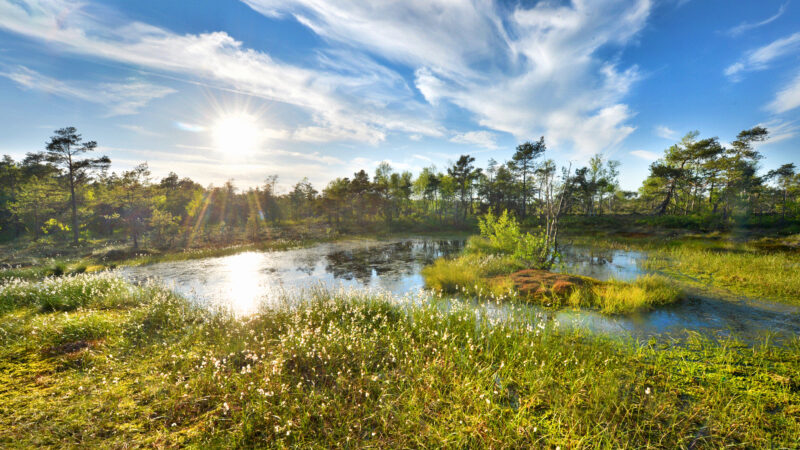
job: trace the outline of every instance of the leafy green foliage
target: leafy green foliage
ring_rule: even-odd
[[[478,220],[482,239],[487,240],[489,245],[483,245],[476,240],[470,240],[467,248],[468,252],[502,255],[511,255],[521,266],[529,268],[550,268],[558,256],[555,248],[549,244],[543,232],[539,229],[536,233],[522,232],[516,219],[506,209],[500,216],[496,216],[490,211]]]

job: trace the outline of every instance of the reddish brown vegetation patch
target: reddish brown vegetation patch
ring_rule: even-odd
[[[45,353],[52,356],[61,355],[72,355],[89,348],[94,347],[99,344],[99,341],[78,340],[79,341],[68,342],[57,346],[51,347],[45,351]]]
[[[572,275],[555,273],[543,270],[528,269],[514,273],[509,276],[519,294],[523,296],[536,297],[547,295],[565,296],[570,294],[578,287],[594,284],[597,282],[590,279]]]

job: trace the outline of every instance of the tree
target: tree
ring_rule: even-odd
[[[511,166],[517,174],[518,173],[522,180],[522,220],[526,219],[527,211],[528,197],[530,188],[529,183],[529,177],[535,168],[535,159],[545,152],[546,147],[543,135],[536,143],[526,142],[518,146],[515,153],[512,158]]]
[[[44,223],[47,219],[51,219],[55,211],[55,206],[56,200],[62,200],[57,193],[57,188],[52,178],[45,178],[40,180],[34,175],[27,180],[20,188],[19,192],[14,201],[9,204],[9,211],[25,224],[28,231],[32,232],[34,241],[39,239]]]
[[[44,160],[56,166],[65,170],[70,194],[71,216],[71,223],[73,235],[73,244],[78,245],[79,231],[77,209],[76,187],[85,182],[89,177],[91,170],[106,170],[110,164],[110,160],[106,155],[98,158],[86,158],[80,159],[79,156],[95,150],[98,144],[94,141],[84,142],[74,126],[55,130],[55,134],[46,145],[46,150],[41,154]]]
[[[665,156],[651,165],[650,177],[659,179],[664,187],[664,196],[656,210],[657,215],[664,215],[673,200],[677,188],[691,179],[692,174],[689,168],[702,160],[713,159],[723,151],[716,137],[699,140],[695,140],[700,132],[694,131],[685,135],[679,144],[675,144],[665,151]]]
[[[128,234],[132,238],[134,249],[139,249],[139,237],[145,230],[150,218],[152,203],[149,193],[149,180],[150,172],[146,162],[129,171],[123,172],[118,184],[118,198],[122,212],[121,216],[128,230]]]
[[[476,159],[468,155],[461,155],[457,162],[450,168],[448,168],[448,174],[453,178],[459,197],[461,208],[462,218],[466,219],[468,208],[472,202],[472,191],[474,182],[477,180],[481,172],[481,168],[475,168],[472,164]]]
[[[766,178],[770,179],[774,178],[778,178],[778,184],[781,188],[782,200],[782,206],[781,211],[782,215],[782,219],[786,219],[787,199],[787,195],[792,182],[796,174],[795,171],[795,166],[792,162],[787,164],[784,164],[777,169],[769,171]]]

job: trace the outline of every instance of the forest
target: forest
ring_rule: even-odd
[[[800,175],[791,161],[769,171],[759,170],[763,156],[756,146],[769,138],[767,129],[758,127],[743,131],[726,147],[715,137],[703,137],[696,131],[688,133],[650,165],[649,173],[638,191],[625,191],[619,187],[620,163],[597,154],[583,167],[559,167],[550,159],[545,138],[520,144],[503,163],[490,159],[486,168],[475,167],[475,158],[464,154],[443,171],[431,165],[417,174],[396,171],[387,163],[381,163],[372,174],[361,169],[350,177],[332,179],[325,187],[315,187],[306,179],[300,180],[287,192],[278,192],[278,176],[265,174],[263,185],[240,190],[230,181],[221,186],[205,186],[175,173],[154,180],[146,163],[120,173],[109,171],[111,159],[96,154],[97,142],[85,140],[73,126],[56,130],[42,151],[28,153],[20,162],[6,155],[0,162],[0,235],[3,241],[28,241],[43,244],[64,245],[96,240],[128,241],[133,248],[148,246],[160,249],[195,247],[267,239],[271,227],[305,225],[322,227],[329,233],[356,233],[367,230],[418,230],[475,229],[476,217],[489,211],[511,211],[527,226],[543,226],[548,199],[559,198],[559,215],[588,217],[631,214],[651,223],[706,230],[725,230],[735,226],[797,227],[800,211]]]

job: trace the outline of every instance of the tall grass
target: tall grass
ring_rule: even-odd
[[[96,286],[116,301],[97,304],[86,295],[83,308],[65,312],[46,312],[36,307],[53,294],[74,295],[74,281],[64,280],[30,296],[29,301],[0,317],[0,446],[33,447],[130,447],[134,446],[255,447],[563,447],[792,447],[800,438],[799,339],[780,347],[743,348],[730,340],[719,345],[692,337],[681,345],[621,343],[560,329],[553,323],[517,310],[502,318],[455,303],[449,308],[426,302],[404,307],[397,299],[352,292],[311,292],[300,303],[287,303],[241,320],[224,313],[203,311],[157,287],[118,289],[102,280]]]
[[[440,258],[430,265],[423,268],[421,272],[425,280],[426,286],[436,291],[451,294],[457,293],[472,296],[502,298],[513,294],[513,283],[499,276],[508,274],[524,268],[514,257],[473,254],[468,254],[452,259]]]
[[[789,303],[800,304],[800,257],[792,253],[780,252],[766,252],[742,250],[727,251],[723,250],[678,247],[654,252],[644,263],[645,268],[681,275],[687,275],[703,283],[724,287],[739,293],[783,301]]]
[[[605,314],[624,314],[649,310],[655,307],[675,303],[683,298],[683,292],[672,282],[663,277],[652,275],[647,275],[630,282],[612,280],[577,289],[570,294],[564,301],[568,304],[574,306],[584,306],[597,307]]]

